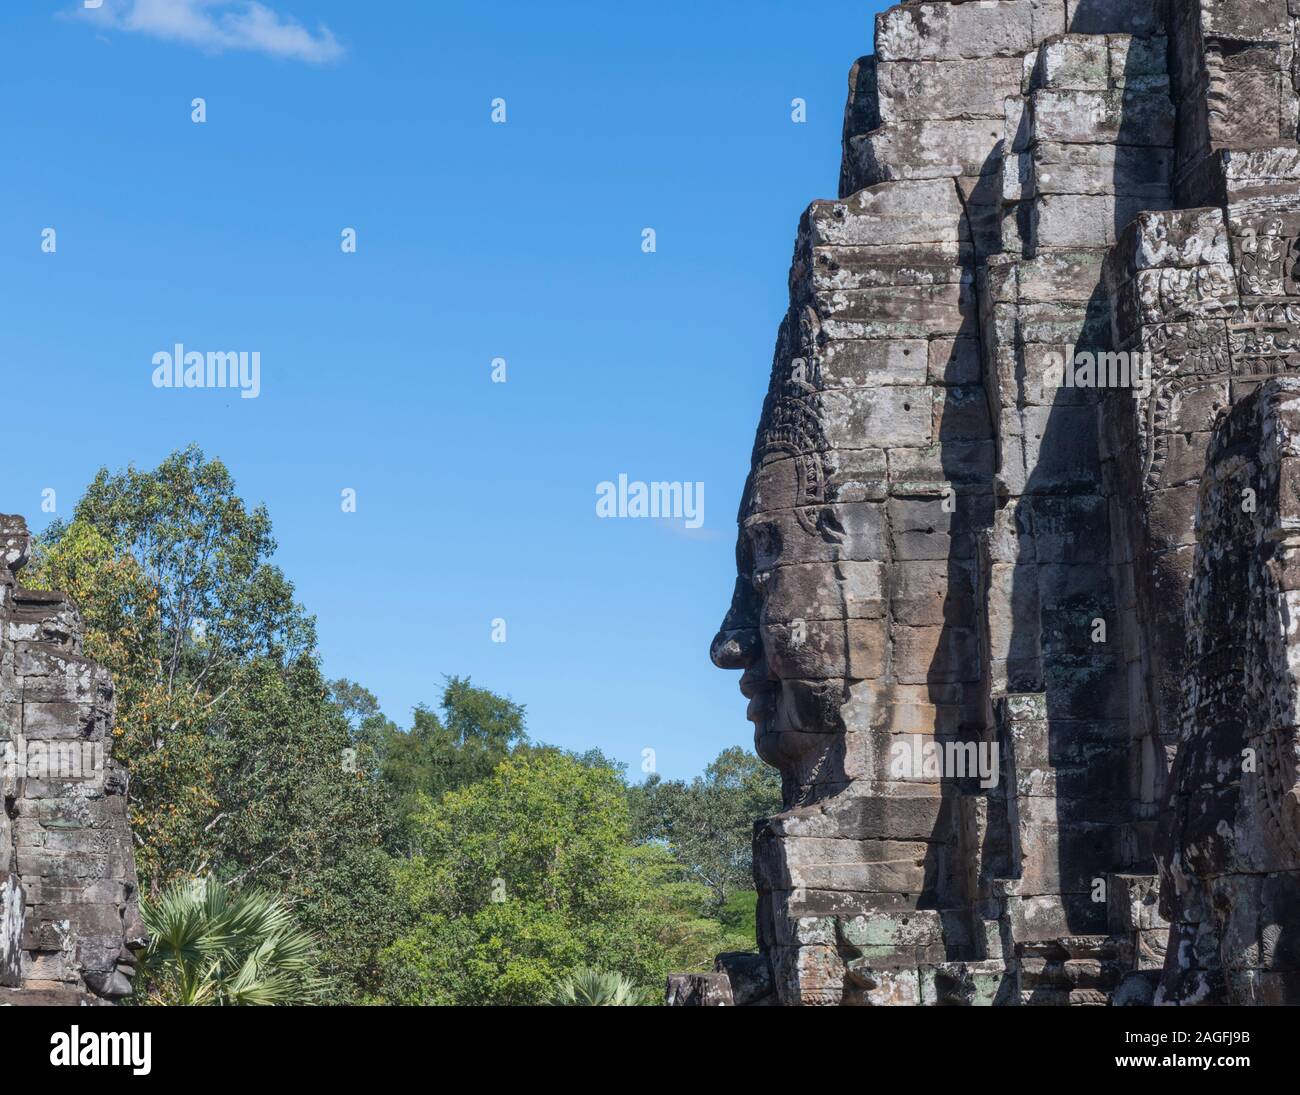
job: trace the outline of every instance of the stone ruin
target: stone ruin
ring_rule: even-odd
[[[711,652],[719,667],[739,669],[760,756],[782,772],[784,809],[754,829],[759,954],[720,956],[715,974],[671,977],[671,1004],[1300,1004],[1300,126],[1299,0],[908,0],[876,18],[876,50],[851,70],[839,200],[814,202],[801,219],[784,317],[741,510],[736,595]]]
[[[137,883],[128,819],[125,773],[111,760],[114,690],[109,674],[82,654],[82,624],[76,609],[63,594],[21,589],[15,575],[28,559],[32,539],[21,517],[0,516],[0,831],[0,1005],[98,1003],[111,1001],[131,993],[135,952],[146,936],[138,916]]]

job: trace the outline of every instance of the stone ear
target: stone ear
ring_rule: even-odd
[[[847,534],[835,511],[830,507],[823,507],[819,512],[817,518],[817,529],[825,543],[843,544]]]

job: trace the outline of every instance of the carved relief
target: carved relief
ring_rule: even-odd
[[[1272,625],[1238,642],[1245,597],[1232,582],[1260,584],[1268,557],[1229,555],[1234,514],[1206,450],[1234,453],[1223,472],[1254,466],[1268,446],[1228,412],[1300,374],[1300,151],[1293,143],[1295,104],[1282,79],[1297,21],[1282,5],[1233,0],[1174,5],[1174,34],[1160,2],[1097,0],[1074,33],[1059,34],[1067,5],[927,3],[893,7],[879,17],[880,56],[859,64],[845,130],[844,195],[805,214],[790,281],[791,292],[741,511],[736,593],[711,651],[718,666],[739,669],[759,755],[782,771],[786,811],[759,824],[754,848],[765,999],[788,1004],[1145,1004],[1214,996],[1300,1003],[1300,962],[1274,930],[1294,901],[1283,876],[1300,878],[1300,718],[1243,723],[1259,677],[1300,692],[1298,637]],[[915,777],[889,763],[901,737],[1001,746],[1005,784],[990,791],[940,772]],[[1148,382],[1100,397],[1062,382],[1061,351],[1144,355]],[[1248,745],[1262,765],[1239,802],[1207,792],[1209,768],[1188,780],[1178,731],[1189,728],[1229,768]],[[1201,919],[1192,894],[1257,921],[1266,959],[1247,968],[1221,923]],[[1255,826],[1277,834],[1252,870],[1277,892],[1258,898],[1229,853]],[[964,86],[1007,86],[977,120]],[[1180,966],[1198,954],[1228,956],[1236,974]],[[1099,877],[1114,896],[1103,908],[1088,895]],[[921,76],[934,93],[900,97]],[[1300,471],[1292,479],[1300,525]]]

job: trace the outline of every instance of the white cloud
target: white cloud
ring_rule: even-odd
[[[314,33],[290,16],[283,16],[256,0],[105,0],[100,8],[78,8],[83,16],[101,26],[187,44],[212,52],[243,50],[262,52],[278,57],[313,63],[327,63],[343,56],[344,49],[329,29],[321,24]]]

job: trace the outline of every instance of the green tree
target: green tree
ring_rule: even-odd
[[[212,822],[213,862],[239,885],[257,885],[290,898],[306,926],[321,939],[321,973],[336,977],[335,998],[347,1001],[372,979],[376,951],[393,937],[398,927],[393,918],[394,882],[385,841],[397,822],[390,798],[370,774],[375,766],[364,743],[358,746],[342,711],[332,702],[315,660],[304,656],[282,670],[264,658],[251,661],[240,674],[239,701],[217,730],[222,736],[222,761],[215,780],[222,809]]]
[[[524,707],[491,691],[473,686],[470,679],[453,676],[446,679],[438,712],[423,706],[415,710],[411,730],[402,731],[387,723],[376,745],[380,755],[379,773],[396,800],[405,847],[409,850],[418,838],[418,827],[410,820],[431,800],[436,802],[446,793],[486,779],[511,751],[527,742]],[[336,696],[344,695],[357,713],[370,708],[353,693],[340,693],[336,687]],[[358,722],[360,728],[374,725],[377,709]]]
[[[113,752],[131,770],[130,799],[138,871],[145,882],[173,874],[197,863],[190,856],[206,845],[205,828],[217,803],[215,784],[218,742],[206,733],[211,707],[204,691],[171,687],[163,670],[159,588],[136,558],[92,525],[76,520],[67,526],[57,526],[37,544],[35,559],[23,579],[34,588],[61,590],[72,596],[84,620],[86,653],[111,672],[117,694]]]
[[[276,546],[265,509],[245,507],[225,466],[193,447],[172,455],[153,471],[99,472],[66,525],[55,525],[39,545],[35,581],[41,587],[66,589],[76,599],[86,625],[86,651],[112,671],[118,697],[114,753],[129,767],[131,819],[141,884],[155,892],[172,879],[210,874],[287,896],[318,939],[322,972],[334,978],[336,999],[354,999],[373,972],[374,955],[401,927],[392,914],[393,875],[383,843],[394,826],[390,796],[377,777],[379,750],[353,732],[346,712],[333,702],[317,666],[313,622],[294,600],[293,587],[269,559]]]
[[[162,672],[172,688],[196,688],[248,657],[264,656],[285,662],[314,647],[314,624],[295,601],[292,585],[269,560],[276,548],[268,513],[262,505],[249,510],[236,493],[233,479],[220,459],[208,460],[196,445],[171,454],[153,471],[128,470],[115,474],[101,468],[75,508],[73,521],[91,526],[109,542],[122,547],[135,559],[158,591],[158,655]]]
[[[722,952],[752,950],[755,945],[755,893],[736,889],[719,911],[708,888],[692,878],[690,871],[663,842],[655,841],[634,846],[630,856],[640,900],[649,913],[643,919],[643,928],[664,957],[666,972],[706,972],[712,970],[716,956]],[[747,923],[742,913],[733,913],[733,904],[743,909],[746,897],[749,901],[750,915]]]
[[[339,709],[349,726],[354,738],[362,735],[367,727],[379,724],[392,725],[384,716],[381,710],[378,698],[363,686],[343,677],[330,683],[330,699]]]
[[[780,776],[750,752],[737,746],[724,750],[708,767],[703,776],[690,781],[664,781],[655,773],[642,784],[629,788],[633,835],[637,841],[665,841],[695,880],[708,888],[716,908],[723,908],[734,891],[752,891],[752,833],[755,820],[776,813],[781,809]]]
[[[585,765],[557,750],[537,749],[506,758],[488,778],[448,793],[416,817],[421,854],[399,869],[399,889],[417,925],[380,955],[380,999],[407,1004],[535,1004],[545,1002],[564,978],[590,966],[621,974],[640,987],[658,989],[672,959],[662,942],[666,912],[647,893],[629,838],[625,788],[614,771]]]
[[[138,867],[149,895],[170,894],[174,913],[185,901],[167,882],[205,876],[291,904],[298,924],[311,935],[314,976],[335,1002],[368,999],[410,1003],[540,1003],[584,967],[609,971],[656,995],[667,970],[707,968],[715,952],[751,944],[753,905],[739,886],[748,873],[750,823],[779,803],[774,776],[741,749],[722,754],[700,781],[626,787],[622,767],[595,750],[579,755],[528,743],[523,706],[459,677],[447,677],[437,709],[419,707],[408,732],[397,729],[368,690],[344,678],[327,685],[319,670],[312,620],[295,601],[292,585],[270,561],[275,545],[266,511],[245,507],[225,466],[191,446],[148,471],[99,472],[68,524],[56,524],[39,546],[33,585],[70,591],[86,620],[86,650],[113,673],[118,696],[115,752],[131,768],[131,812]],[[154,980],[155,997],[211,995],[204,977],[172,967],[172,981]],[[193,943],[208,963],[219,952]],[[223,951],[221,976],[235,967]]]
[[[212,862],[220,818],[229,816],[217,785],[226,727],[238,718],[239,684],[247,664],[259,658],[281,667],[314,650],[314,623],[294,600],[293,587],[269,559],[276,547],[265,508],[246,509],[225,466],[192,446],[171,455],[154,471],[101,469],[76,506],[71,523],[52,525],[38,548],[33,585],[67,590],[76,600],[87,626],[86,649],[112,672],[118,694],[115,753],[131,770],[130,795],[139,874],[145,884],[191,873]]]

